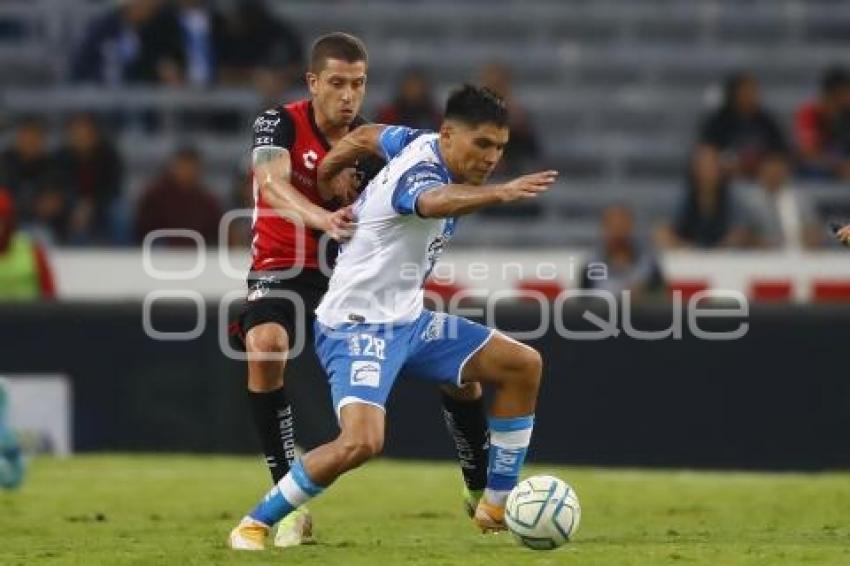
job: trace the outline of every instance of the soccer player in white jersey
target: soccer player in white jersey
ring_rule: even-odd
[[[389,161],[353,205],[358,227],[353,238],[342,247],[328,291],[316,311],[316,351],[328,375],[341,430],[338,438],[305,454],[230,534],[230,547],[248,550],[261,550],[272,526],[332,483],[341,475],[381,452],[385,429],[385,402],[396,379],[403,374],[458,388],[475,381],[495,386],[490,415],[490,454],[486,488],[472,519],[484,531],[504,530],[504,507],[508,493],[517,483],[531,436],[542,367],[539,352],[499,332],[463,318],[423,309],[423,284],[455,228],[456,217],[491,205],[533,198],[548,189],[557,177],[553,170],[523,176],[503,184],[483,185],[502,155],[509,136],[505,102],[488,89],[465,86],[450,95],[439,133],[378,125],[364,125],[344,137],[327,155],[319,170],[319,185],[326,187],[339,172],[370,153],[379,155]]]

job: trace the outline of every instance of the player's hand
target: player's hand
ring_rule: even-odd
[[[527,199],[535,197],[549,189],[557,178],[559,172],[552,170],[547,170],[518,177],[500,186],[501,192],[502,202],[510,202]]]
[[[328,214],[327,219],[327,224],[325,231],[331,238],[341,243],[350,240],[356,229],[356,219],[351,206],[347,206]]]
[[[333,197],[339,201],[342,205],[348,205],[354,202],[358,196],[358,188],[359,186],[357,173],[355,168],[351,167],[343,170],[330,181],[330,186]]]

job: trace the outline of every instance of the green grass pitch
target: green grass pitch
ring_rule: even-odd
[[[292,549],[236,554],[225,547],[227,532],[268,488],[267,472],[259,459],[234,457],[97,455],[58,460],[44,458],[32,461],[25,487],[14,493],[0,493],[0,564],[107,564],[192,564],[439,565],[704,564],[709,565],[850,564],[850,473],[768,474],[625,470],[529,466],[525,473],[553,473],[575,486],[583,507],[582,525],[574,541],[553,552],[537,552],[518,547],[508,535],[478,535],[460,509],[460,472],[450,463],[375,461],[345,477],[312,505],[320,544]]]

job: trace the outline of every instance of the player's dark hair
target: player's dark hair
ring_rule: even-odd
[[[831,94],[843,87],[850,85],[850,75],[844,67],[834,66],[825,70],[820,82],[820,89],[822,94],[827,95]]]
[[[459,121],[473,127],[488,123],[503,127],[508,125],[508,113],[506,104],[503,98],[487,87],[480,87],[466,84],[452,92],[448,99],[444,115],[446,119]]]
[[[328,59],[337,59],[350,63],[369,62],[365,45],[358,37],[342,32],[331,32],[320,37],[312,44],[310,59],[310,72],[317,74],[324,69]]]

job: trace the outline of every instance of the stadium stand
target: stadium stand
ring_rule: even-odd
[[[718,96],[718,85],[730,71],[749,70],[760,80],[765,103],[779,118],[788,134],[796,107],[816,92],[821,70],[841,60],[849,42],[850,6],[832,0],[679,2],[667,0],[634,3],[622,0],[574,1],[490,2],[485,10],[477,1],[335,3],[331,10],[323,3],[301,2],[269,3],[269,8],[307,39],[328,30],[344,29],[362,36],[370,48],[370,82],[365,114],[372,116],[391,98],[399,77],[412,66],[423,69],[432,78],[439,101],[453,84],[472,79],[487,65],[498,61],[512,70],[516,96],[536,123],[543,154],[539,161],[562,171],[562,185],[545,196],[541,208],[495,220],[482,215],[471,218],[457,236],[458,245],[533,246],[587,246],[598,240],[598,213],[611,202],[629,202],[644,232],[670,216],[679,200],[696,125]],[[57,127],[69,112],[92,111],[112,121],[127,165],[125,200],[134,201],[149,171],[159,168],[188,135],[204,156],[209,184],[224,201],[246,147],[246,127],[264,99],[252,89],[225,87],[206,89],[107,88],[70,85],[68,46],[78,45],[88,24],[106,9],[102,1],[8,0],[0,5],[0,106],[4,124],[35,112]],[[811,194],[822,217],[850,210],[850,194],[844,186],[794,182],[794,189]],[[199,110],[236,112],[241,127],[228,134],[203,123],[186,125],[185,113]],[[125,117],[156,115],[156,129]],[[9,129],[4,127],[0,146],[9,142]]]

